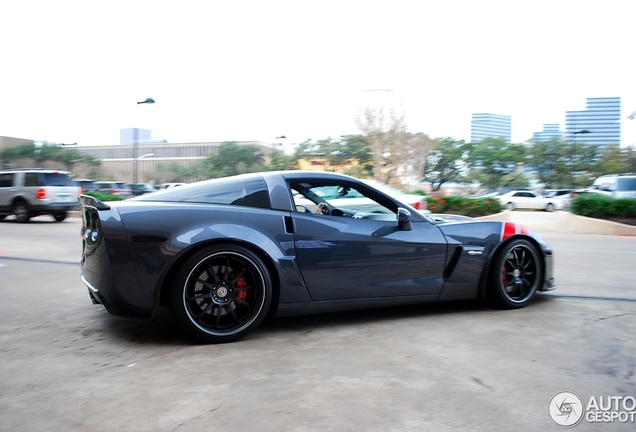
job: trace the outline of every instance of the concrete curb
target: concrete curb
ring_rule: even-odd
[[[476,218],[480,220],[496,220],[518,222],[537,230],[551,230],[565,233],[588,234],[614,235],[621,236],[636,236],[636,226],[628,225],[610,221],[576,215],[566,211],[560,211],[550,215],[555,216],[549,220],[543,218],[538,218],[535,220],[516,220],[514,211],[505,211],[497,214]]]

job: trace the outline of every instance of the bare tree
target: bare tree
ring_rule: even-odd
[[[421,178],[426,161],[426,156],[437,147],[436,141],[429,138],[426,134],[420,133],[412,134],[407,131],[405,120],[405,112],[402,102],[392,90],[374,90],[365,92],[370,96],[356,117],[356,124],[360,131],[365,137],[371,149],[374,162],[374,177],[383,182],[397,186],[401,186],[402,180],[415,175]]]

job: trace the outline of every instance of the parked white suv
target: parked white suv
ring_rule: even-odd
[[[636,174],[610,174],[608,175],[604,175],[597,178],[590,187],[591,191],[611,196],[615,198],[636,198]]]
[[[15,169],[11,170],[0,171],[0,220],[10,215],[15,215],[17,221],[23,223],[29,221],[31,217],[48,214],[53,216],[56,221],[61,222],[66,218],[68,212],[79,205],[78,199],[81,188],[78,183],[71,179],[68,172],[48,169]]]

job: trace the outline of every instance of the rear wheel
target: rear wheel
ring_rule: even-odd
[[[490,277],[491,296],[500,306],[510,309],[523,307],[530,303],[541,286],[544,272],[543,263],[535,245],[524,239],[518,239],[506,244],[493,260]]]
[[[26,202],[22,201],[19,201],[14,204],[13,211],[17,221],[20,223],[24,223],[28,222],[31,218],[30,211]]]
[[[58,222],[61,222],[65,220],[67,216],[67,212],[59,212],[61,213],[57,213],[53,214],[53,218]]]
[[[0,215],[0,221],[5,219],[6,215]]]
[[[205,343],[219,343],[235,341],[245,336],[258,327],[266,316],[272,299],[272,282],[266,266],[258,256],[248,249],[237,245],[227,245],[209,247],[197,253],[187,260],[181,268],[176,278],[176,282],[171,292],[171,309],[177,321],[190,335]]]
[[[552,203],[548,203],[546,207],[546,211],[549,212],[555,211],[554,210],[554,205]]]

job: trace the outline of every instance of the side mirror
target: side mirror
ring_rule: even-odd
[[[411,214],[409,210],[399,207],[397,211],[397,217],[398,225],[399,229],[407,231],[413,230],[412,229]]]

